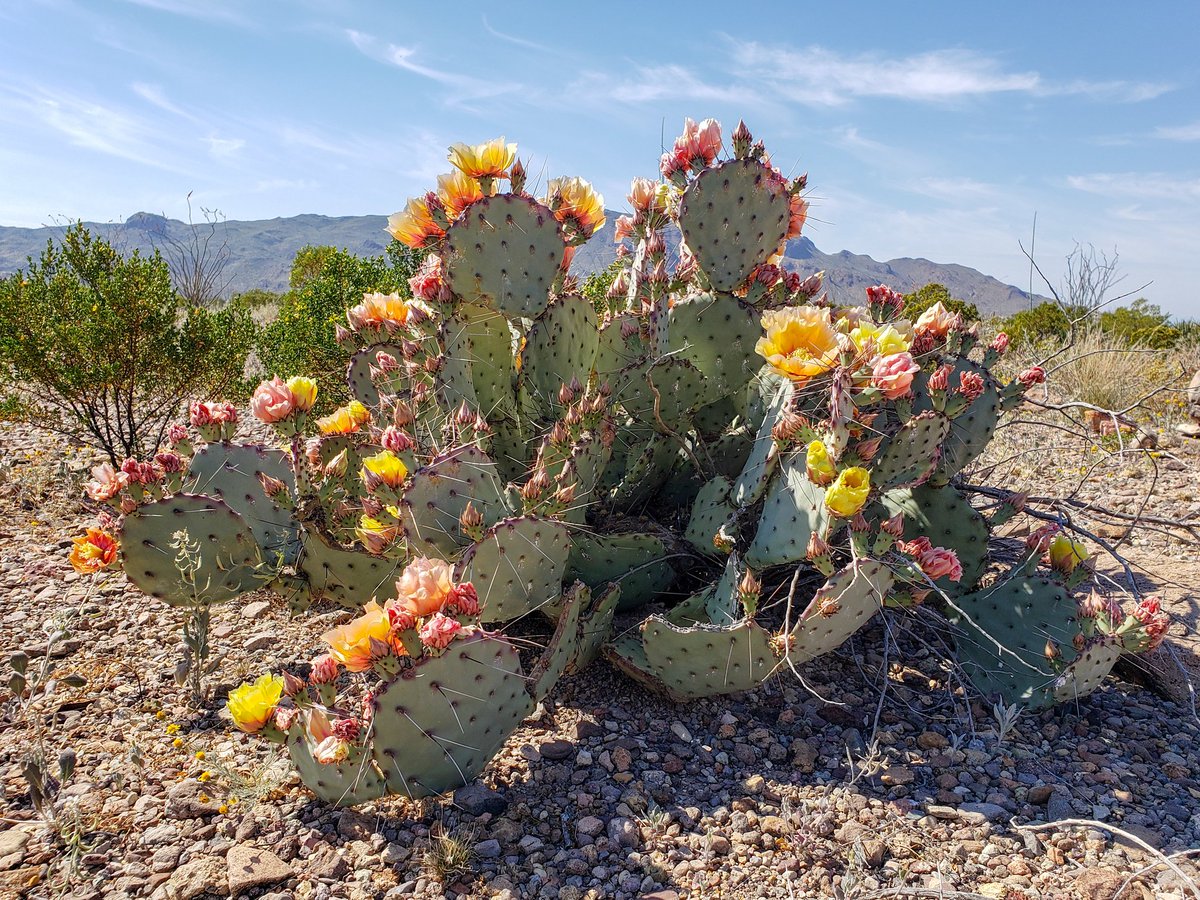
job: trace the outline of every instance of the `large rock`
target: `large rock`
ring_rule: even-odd
[[[229,850],[226,859],[229,890],[231,896],[236,896],[247,889],[280,882],[292,876],[293,870],[276,855],[268,850],[245,845],[236,845]]]

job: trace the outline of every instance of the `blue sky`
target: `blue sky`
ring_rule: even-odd
[[[687,116],[720,118],[729,133],[741,115],[787,173],[809,172],[813,210],[805,233],[825,252],[845,249],[883,259],[909,255],[968,265],[1024,287],[1030,273],[1017,241],[1029,242],[1036,212],[1038,261],[1057,283],[1075,241],[1118,252],[1127,290],[1153,281],[1141,294],[1179,315],[1199,316],[1200,178],[1200,3],[850,3],[692,2],[674,12],[646,2],[493,4],[316,0],[0,0],[0,225],[40,225],[60,216],[113,222],[142,209],[182,217],[186,195],[235,219],[394,212],[446,170],[445,148],[457,140],[476,142],[502,134],[517,142],[535,177],[580,174],[601,189],[610,208],[622,209],[630,176],[656,174],[657,157]]]

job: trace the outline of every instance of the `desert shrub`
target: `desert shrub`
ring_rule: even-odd
[[[1008,335],[1013,346],[1029,347],[1049,342],[1062,342],[1066,340],[1071,330],[1071,318],[1059,304],[1052,302],[1044,302],[1030,309],[1020,311],[1004,320],[1003,329]]]
[[[1107,334],[1130,344],[1157,349],[1169,349],[1178,345],[1182,336],[1181,330],[1159,306],[1150,303],[1143,298],[1139,298],[1133,304],[1100,313],[1098,326]]]
[[[608,311],[610,305],[607,296],[609,288],[623,269],[621,260],[615,260],[604,269],[592,273],[585,278],[579,288],[581,294],[590,301],[599,314],[603,314]]]
[[[332,247],[306,247],[297,253],[290,277],[291,290],[280,299],[278,316],[261,330],[256,350],[266,374],[288,376],[302,374],[317,378],[322,387],[317,401],[321,410],[330,409],[348,398],[344,375],[351,352],[338,344],[335,338],[335,325],[346,323],[345,311],[362,300],[362,294],[372,292],[410,294],[408,282],[419,266],[421,255],[393,242],[385,256],[363,258]]]
[[[930,307],[939,302],[947,309],[962,316],[968,322],[981,319],[977,305],[959,299],[953,298],[946,287],[938,283],[929,283],[915,292],[905,295],[903,313],[904,317],[914,321]]]
[[[0,281],[0,367],[4,378],[40,423],[104,450],[112,462],[153,453],[187,401],[200,395],[240,398],[245,395],[244,364],[254,337],[254,326],[246,309],[230,306],[218,311],[186,306],[173,288],[168,266],[159,254],[121,256],[113,247],[78,223],[70,227],[57,247],[52,240],[38,261],[30,259],[27,268]]]

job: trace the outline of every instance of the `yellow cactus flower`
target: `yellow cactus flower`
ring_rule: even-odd
[[[397,523],[386,523],[374,517],[363,515],[355,532],[357,539],[370,553],[381,554],[396,541],[402,531]],[[391,512],[395,507],[389,507],[387,511]]]
[[[847,468],[841,471],[834,482],[827,490],[824,502],[829,511],[839,516],[849,518],[858,513],[865,504],[870,490],[870,474],[867,469],[855,466]]]
[[[399,489],[403,484],[408,472],[406,465],[395,453],[389,450],[384,450],[379,453],[365,459],[361,475],[369,490],[373,481],[377,479],[390,488]]]
[[[603,197],[584,179],[577,177],[550,179],[547,189],[547,201],[559,221],[565,224],[573,223],[580,233],[589,236],[595,233],[606,221]]]
[[[516,158],[517,147],[515,143],[505,143],[505,137],[501,137],[476,145],[457,143],[450,147],[448,158],[452,165],[464,175],[475,178],[499,178],[508,176],[509,170]]]
[[[809,479],[815,484],[824,486],[830,484],[837,475],[836,468],[829,456],[827,448],[823,441],[818,439],[810,442],[807,447],[806,456],[806,468]]]
[[[301,412],[306,412],[313,407],[317,394],[318,388],[317,383],[314,379],[303,376],[292,376],[286,383],[293,396],[295,409]]]
[[[1084,544],[1060,533],[1051,540],[1047,553],[1050,565],[1058,571],[1069,576],[1078,566],[1089,558],[1089,552]]]
[[[420,249],[435,243],[443,237],[445,232],[434,220],[427,203],[423,198],[413,198],[408,201],[404,210],[393,214],[389,217],[386,230],[396,240],[415,249]]]
[[[363,294],[363,303],[354,306],[347,310],[347,318],[351,328],[356,331],[366,328],[387,328],[390,332],[393,328],[404,326],[408,319],[410,306],[398,293],[384,294],[376,292]]]
[[[283,678],[268,674],[263,674],[253,683],[244,683],[229,693],[227,704],[227,708],[237,728],[248,733],[258,732],[266,725],[277,706],[283,692]]]
[[[831,369],[837,364],[839,353],[837,335],[832,323],[829,309],[809,306],[798,306],[766,311],[761,318],[765,334],[756,344],[755,349],[774,368],[800,384]]]
[[[907,351],[911,345],[911,338],[907,337],[890,324],[879,325],[864,320],[856,327],[850,331],[850,337],[859,351],[863,351],[870,341],[874,347],[874,355],[881,357]]]
[[[317,420],[317,425],[322,434],[346,434],[356,432],[371,419],[370,413],[360,401],[354,400],[330,414]]]
[[[437,195],[444,206],[447,218],[451,221],[455,220],[468,206],[483,197],[483,193],[477,180],[457,171],[437,176]],[[491,193],[495,193],[494,185]]]
[[[390,634],[391,624],[387,613],[374,599],[366,604],[362,615],[343,625],[324,633],[320,638],[330,646],[330,655],[352,672],[361,672],[370,669],[372,660],[371,647],[372,638],[386,643]]]

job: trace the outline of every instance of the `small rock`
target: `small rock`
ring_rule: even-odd
[[[786,820],[779,816],[770,815],[763,817],[760,821],[760,829],[767,834],[774,836],[781,836],[785,835],[790,831]]]
[[[225,860],[214,857],[204,857],[187,862],[178,868],[163,885],[165,896],[171,900],[190,900],[203,894],[215,894],[219,896],[228,896],[228,878]]]
[[[155,851],[150,861],[150,870],[155,873],[168,873],[173,871],[178,864],[181,848],[177,846],[164,846]]]
[[[456,790],[453,795],[454,804],[470,815],[477,816],[487,813],[494,815],[500,815],[507,808],[508,802],[503,795],[478,782],[474,782]]]
[[[915,779],[915,775],[909,768],[902,766],[890,766],[883,771],[880,777],[881,782],[885,785],[890,786],[906,785],[912,783]]]
[[[376,832],[376,817],[353,810],[349,809],[342,811],[339,816],[337,826],[339,836],[347,840],[369,840],[370,836]]]
[[[553,740],[542,744],[540,748],[540,752],[543,758],[553,761],[561,761],[570,758],[574,752],[574,746],[571,742],[563,740]]]
[[[240,893],[251,888],[283,881],[291,877],[294,871],[276,855],[269,850],[243,845],[236,845],[229,850],[226,858],[228,883],[231,896],[235,896]]]
[[[1027,793],[1027,799],[1029,803],[1037,805],[1045,804],[1055,791],[1054,786],[1050,785],[1037,785],[1030,788]]]
[[[641,844],[640,832],[635,822],[627,817],[615,817],[608,823],[607,834],[610,841],[614,845],[629,849],[637,849]]]
[[[525,853],[531,853],[544,848],[544,843],[541,839],[534,835],[525,835],[518,843],[520,850]]]
[[[587,816],[580,819],[576,824],[576,832],[581,835],[594,838],[603,832],[605,828],[604,821],[595,816]]]
[[[520,755],[526,760],[533,763],[540,761],[541,755],[539,751],[530,744],[524,744],[519,749]]]
[[[0,859],[4,863],[0,868],[8,869],[17,867],[22,861],[24,857],[24,848],[30,838],[30,833],[18,827],[12,827],[0,832]]]
[[[1004,820],[1010,816],[1009,812],[997,804],[986,803],[963,803],[958,807],[959,816],[962,820],[974,824],[981,824],[986,821],[1000,822]]]
[[[263,600],[249,602],[242,608],[241,613],[242,617],[249,619],[259,619],[269,610],[271,605],[269,601]]]
[[[1047,802],[1046,821],[1051,822],[1073,817],[1073,812],[1070,803],[1069,797],[1062,791],[1054,791]]]
[[[611,752],[611,760],[617,772],[628,772],[632,763],[632,755],[629,750],[620,746],[616,746]]]
[[[673,734],[681,741],[685,743],[692,743],[693,739],[691,734],[688,729],[684,726],[682,722],[676,721],[670,727]]]
[[[475,845],[474,849],[475,855],[482,859],[491,859],[498,858],[502,853],[501,846],[498,840],[494,839],[489,839],[480,842]]]
[[[870,839],[862,842],[861,844],[864,861],[868,867],[877,868],[882,865],[886,849],[886,843],[878,839]]]
[[[279,639],[276,634],[267,632],[263,632],[250,636],[243,644],[243,649],[249,652],[254,652],[267,649],[277,644]]]
[[[1111,900],[1121,888],[1128,876],[1111,867],[1093,867],[1085,870],[1076,877],[1074,886],[1082,900]]]
[[[749,777],[742,783],[747,793],[754,795],[761,794],[765,786],[765,779],[760,775],[756,774]]]

